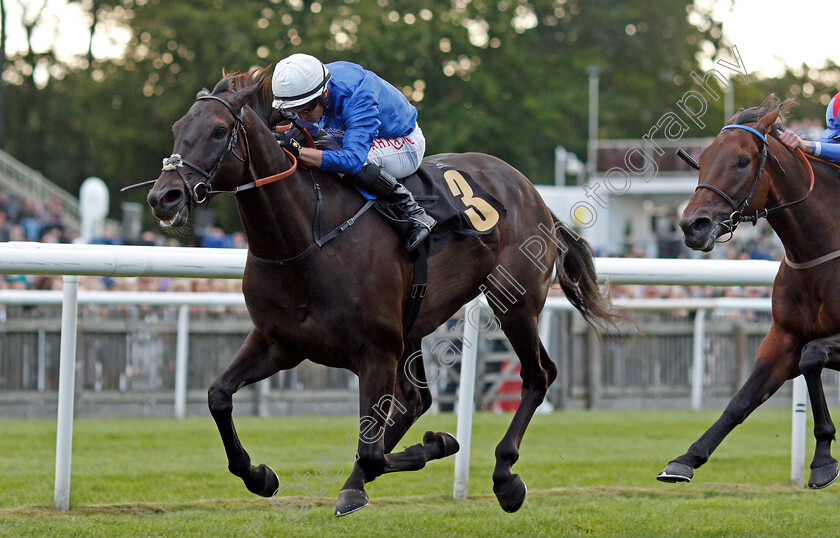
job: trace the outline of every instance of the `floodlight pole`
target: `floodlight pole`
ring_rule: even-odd
[[[593,176],[597,169],[597,150],[599,122],[599,85],[601,68],[596,65],[590,65],[587,69],[589,84],[589,90],[588,94],[589,100],[588,136],[587,153],[587,181]]]

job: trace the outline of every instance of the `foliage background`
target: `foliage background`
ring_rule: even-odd
[[[3,80],[0,107],[0,147],[74,194],[87,176],[100,176],[113,190],[158,175],[161,158],[171,153],[171,124],[186,111],[199,89],[215,85],[222,73],[266,65],[295,52],[311,53],[324,61],[347,60],[362,64],[392,82],[416,104],[428,143],[427,153],[482,151],[509,161],[535,183],[553,183],[554,148],[559,145],[585,157],[588,105],[587,66],[596,65],[601,69],[600,134],[602,138],[638,138],[693,85],[691,71],[704,72],[717,57],[732,57],[719,23],[710,18],[712,3],[681,0],[630,0],[618,3],[610,0],[284,0],[252,1],[74,0],[87,12],[90,39],[114,26],[127,27],[131,37],[122,56],[98,59],[92,53],[61,61],[57,50],[34,51],[32,46],[7,58],[3,48]],[[840,71],[834,64],[818,72],[800,66],[775,79],[757,80],[736,87],[736,103],[759,104],[770,91],[799,97],[802,117],[821,117],[826,101],[837,90]],[[50,0],[33,0],[22,22],[30,34],[42,21],[38,8]],[[224,206],[218,219],[225,228],[236,228],[239,222],[232,205]],[[140,191],[112,197],[112,216],[121,201],[144,201]],[[709,118],[722,118],[723,102],[710,102]],[[720,123],[712,121],[706,131],[692,130],[692,136],[709,135]]]

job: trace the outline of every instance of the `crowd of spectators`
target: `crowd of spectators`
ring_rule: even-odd
[[[69,236],[62,219],[60,202],[57,198],[44,201],[33,199],[24,200],[0,189],[0,241],[36,241],[48,243],[65,242],[71,242],[73,237]]]

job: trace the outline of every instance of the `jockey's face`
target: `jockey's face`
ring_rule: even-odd
[[[314,108],[302,107],[299,109],[292,111],[302,120],[313,124],[319,121],[323,115],[324,111],[324,107],[320,103],[316,101],[314,104]]]
[[[316,98],[308,103],[288,110],[290,112],[297,115],[302,120],[311,123],[315,123],[320,120],[323,115],[325,109],[321,98]],[[328,91],[326,91],[323,96],[324,100],[328,98]]]

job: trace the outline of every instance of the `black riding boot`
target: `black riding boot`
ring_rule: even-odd
[[[407,250],[411,251],[419,245],[429,234],[432,228],[437,224],[414,199],[411,193],[389,173],[374,164],[369,163],[364,165],[360,172],[348,176],[367,190],[392,206],[400,219],[409,222],[409,228],[407,234]]]

